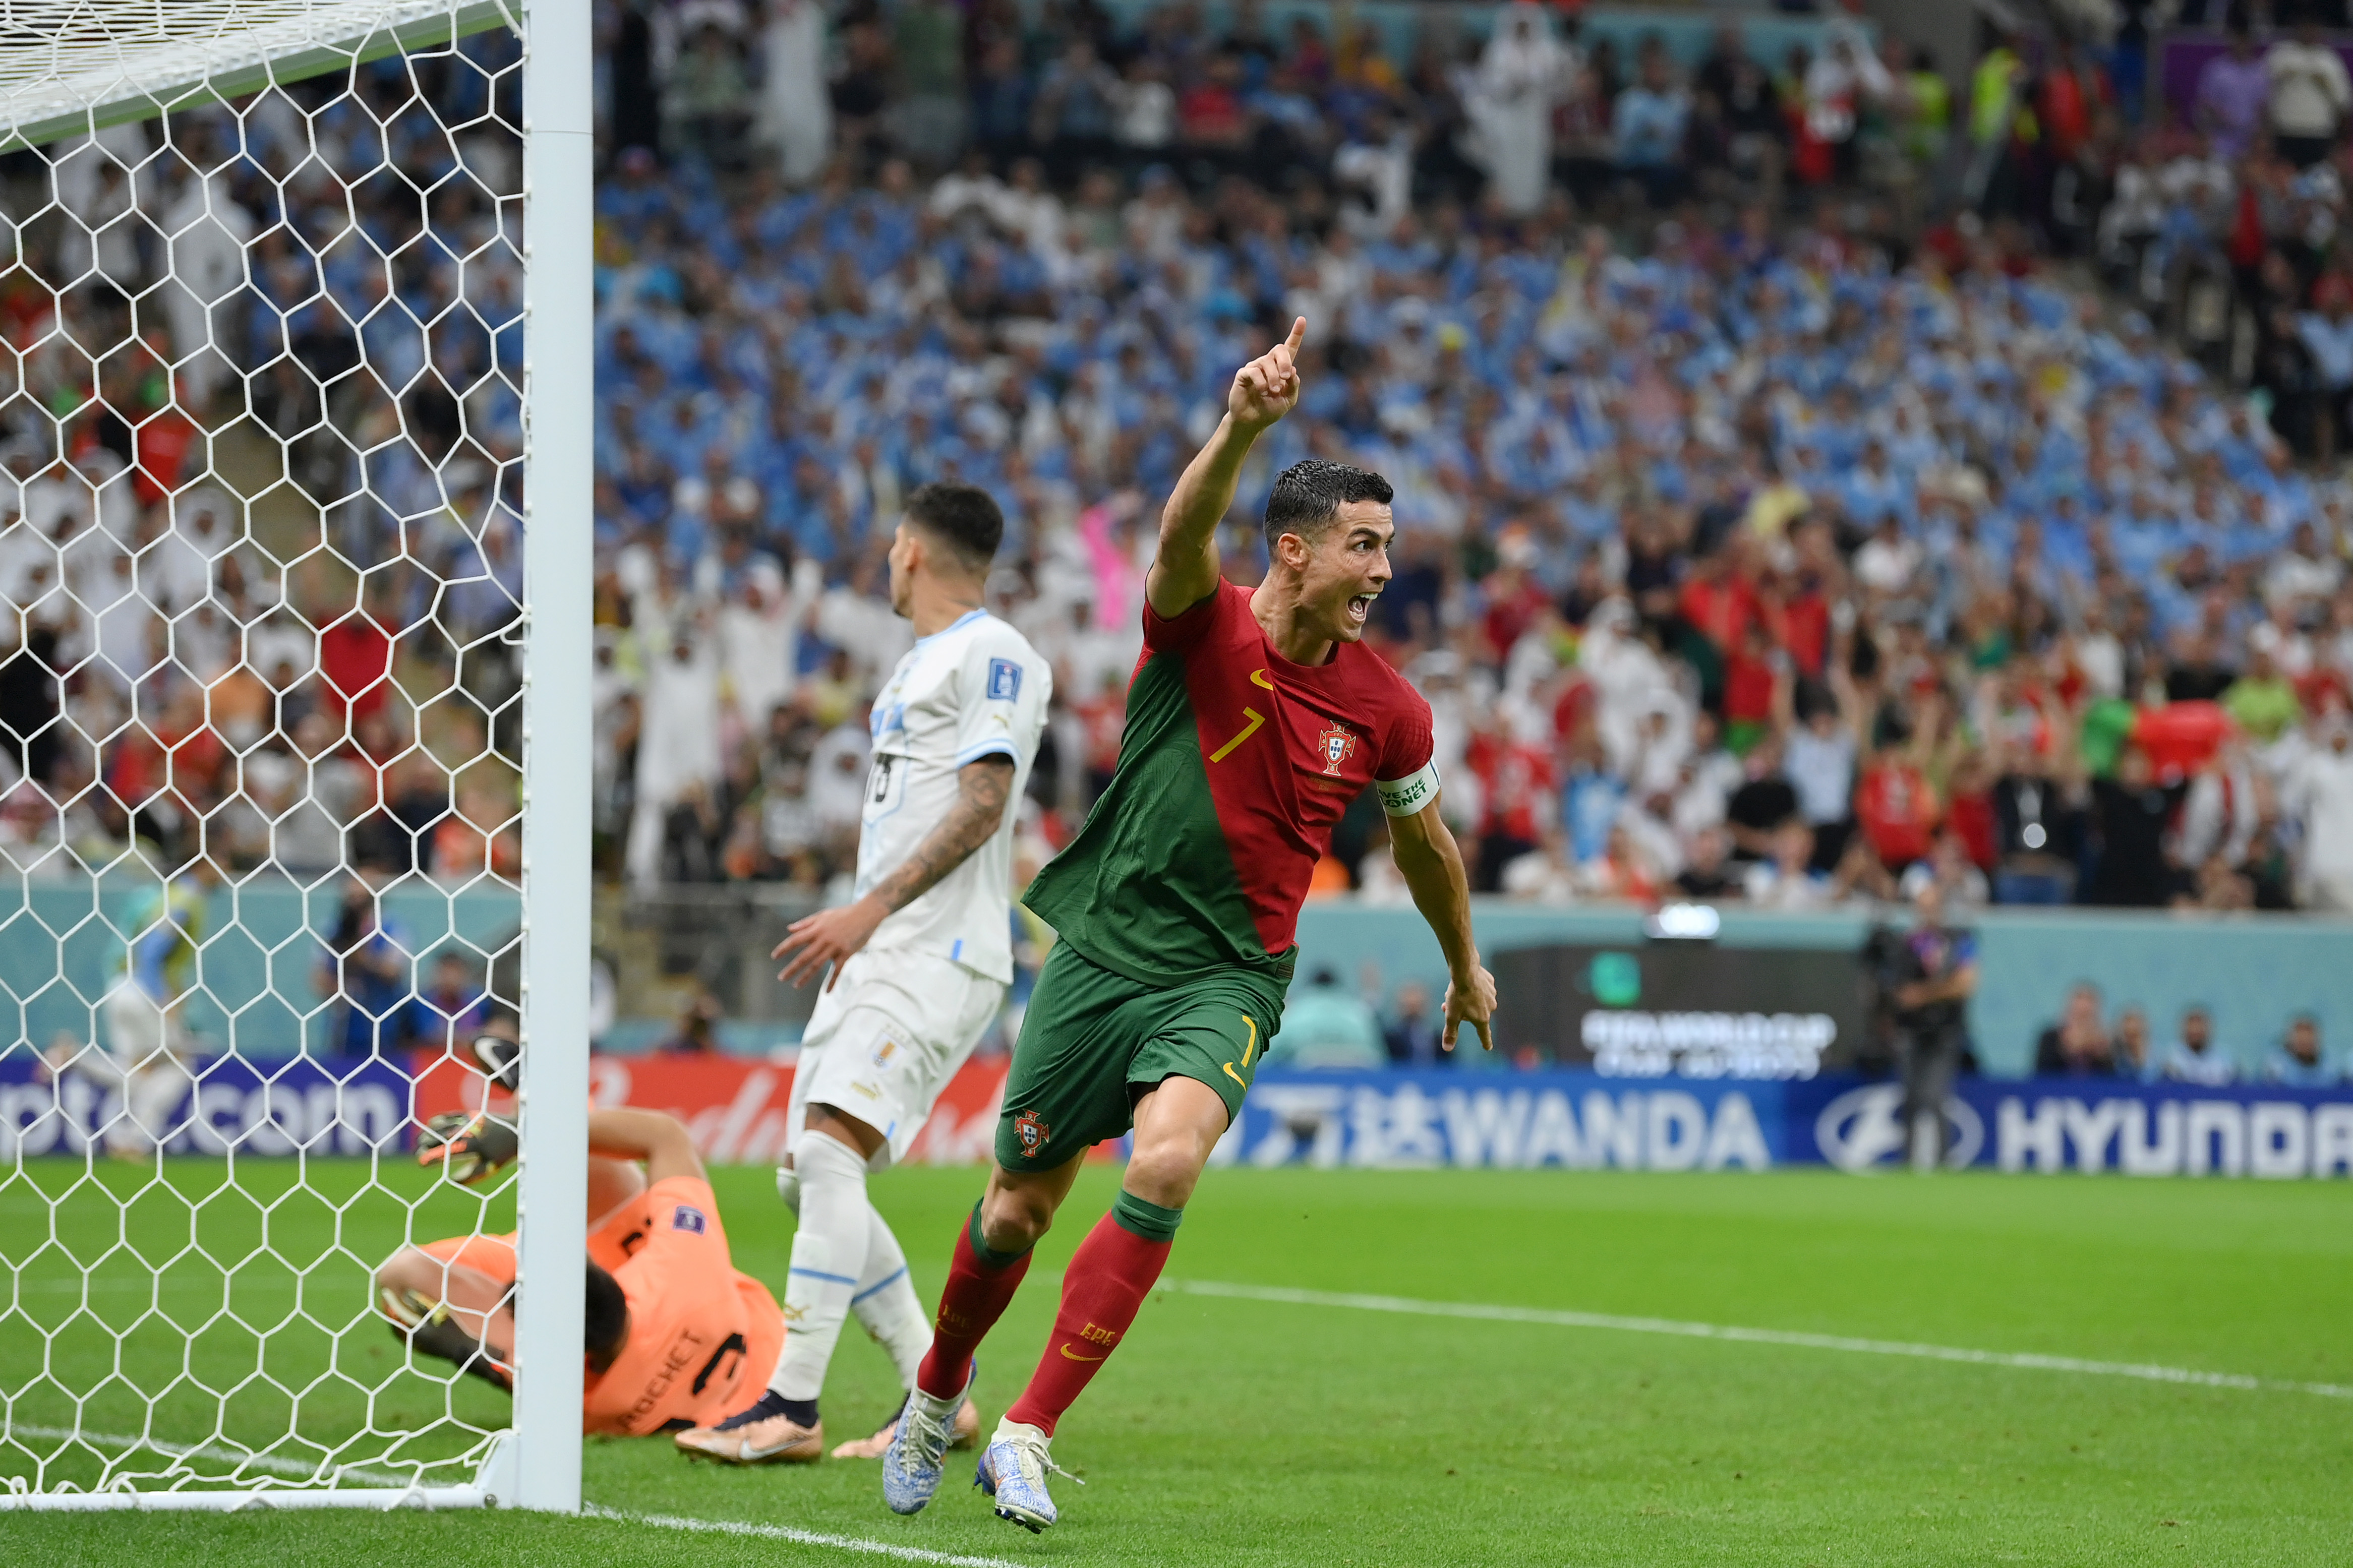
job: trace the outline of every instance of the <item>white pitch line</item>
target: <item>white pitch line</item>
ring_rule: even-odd
[[[1028,1568],[1013,1560],[952,1553],[874,1540],[822,1533],[787,1526],[633,1512],[586,1501],[581,1511],[586,1517],[659,1529],[787,1542],[949,1568]],[[174,1458],[215,1459],[304,1479],[319,1478],[319,1468],[276,1456],[247,1454],[239,1450],[209,1444],[181,1444],[128,1435],[94,1432],[69,1427],[14,1424],[1,1435],[55,1439],[74,1439],[106,1447],[153,1450]],[[406,1478],[348,1467],[335,1473],[338,1479],[396,1486],[410,1484]]]
[[[136,1450],[151,1450],[176,1459],[210,1459],[308,1479],[344,1479],[375,1485],[410,1486],[410,1478],[352,1467],[331,1468],[323,1473],[320,1466],[276,1456],[259,1454],[211,1444],[183,1444],[130,1435],[104,1433],[78,1428],[16,1423],[0,1429],[0,1437],[26,1436],[81,1441],[96,1447]]]
[[[963,1568],[1027,1568],[1008,1559],[957,1554],[869,1539],[828,1534],[787,1526],[632,1512],[587,1502],[582,1509],[586,1517],[670,1530],[778,1541],[886,1557],[905,1562]]]
[[[2334,1398],[2353,1398],[2353,1385],[2274,1379],[2152,1364],[2108,1362],[2030,1352],[2015,1352],[1642,1317],[1473,1303],[1461,1303],[1197,1280],[1162,1279],[1163,1289],[1189,1295],[1415,1315],[1632,1332],[2135,1379],[2147,1382],[2256,1391],[2299,1393]]]

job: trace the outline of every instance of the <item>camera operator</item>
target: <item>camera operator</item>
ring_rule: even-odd
[[[1921,884],[1915,900],[1915,921],[1895,955],[1894,996],[1897,1054],[1903,1084],[1902,1113],[1915,1170],[1934,1170],[1944,1158],[1946,1124],[1943,1110],[1967,1047],[1965,1007],[1978,983],[1977,947],[1974,933],[1945,925],[1945,886],[1934,879]]]

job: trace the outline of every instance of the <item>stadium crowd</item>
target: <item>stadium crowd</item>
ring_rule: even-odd
[[[600,526],[607,703],[599,803],[617,860],[636,878],[828,876],[855,819],[863,696],[904,645],[874,596],[881,534],[906,486],[956,476],[995,489],[1013,525],[997,604],[1059,663],[1058,710],[1030,819],[1038,857],[1068,831],[1112,762],[1156,504],[1213,412],[1229,370],[1293,312],[1310,319],[1308,397],[1250,478],[1228,546],[1238,577],[1258,568],[1248,527],[1274,470],[1305,454],[1354,458],[1392,478],[1400,537],[1377,634],[1438,711],[1449,810],[1476,839],[1477,885],[1530,899],[1723,897],[1807,909],[1933,877],[1969,900],[2353,905],[2353,759],[2345,750],[2353,602],[2341,592],[2348,494],[2327,468],[2301,468],[2263,409],[2039,253],[2065,240],[2023,195],[2052,153],[1939,147],[1942,109],[1844,32],[1828,35],[1849,76],[1851,142],[1811,148],[1828,74],[1745,66],[1730,35],[1690,84],[1651,47],[1609,110],[1621,131],[1663,104],[1669,178],[1618,154],[1591,169],[1562,132],[1608,62],[1555,40],[1533,10],[1508,11],[1484,51],[1390,67],[1371,33],[1216,41],[1160,19],[1125,35],[1079,11],[1026,31],[992,7],[846,14],[830,124],[788,124],[772,83],[822,64],[824,16],[782,5],[763,22],[708,3],[658,12],[634,59],[621,12],[609,82],[614,173],[600,195]],[[1401,897],[1369,813],[1339,835],[1327,882]],[[1498,104],[1523,67],[1550,106],[1527,191]],[[1774,104],[1738,158],[1709,162],[1712,83]],[[1959,160],[1962,201],[1905,222],[1905,202]],[[1989,55],[2006,114],[2032,79]],[[1174,80],[1191,84],[1166,124],[1145,112]]]
[[[1756,60],[1731,27],[1688,72],[1657,41],[1582,47],[1531,6],[1508,7],[1484,43],[1431,27],[1401,66],[1372,28],[1204,31],[1171,9],[1124,26],[1095,8],[681,1],[600,9],[596,799],[603,868],[639,883],[838,879],[855,842],[869,698],[906,643],[879,589],[896,497],[935,477],[987,485],[1010,520],[993,602],[1057,663],[1057,703],[1026,816],[1025,861],[1050,857],[1112,769],[1156,509],[1239,363],[1296,313],[1309,319],[1307,400],[1261,447],[1226,543],[1237,577],[1259,570],[1253,520],[1275,470],[1305,454],[1353,458],[1395,481],[1399,539],[1374,636],[1434,704],[1449,812],[1474,841],[1477,886],[1530,900],[1726,898],[1800,910],[1939,880],[1954,900],[2353,907],[2353,597],[2343,586],[2349,497],[2331,463],[2297,463],[2295,410],[2240,389],[2063,258],[2100,258],[2130,182],[2085,178],[2196,126],[2127,135],[2100,70],[2063,42],[1989,50],[1957,113],[1931,62],[1837,22],[1779,63]],[[355,95],[276,93],[175,132],[238,154],[149,161],[120,138],[11,171],[24,263],[5,281],[24,375],[7,415],[19,518],[5,538],[13,644],[0,677],[16,772],[0,826],[20,865],[141,837],[227,861],[467,878],[512,869],[514,289],[503,194],[516,188],[496,45],[473,41],[432,81],[364,72]],[[309,551],[265,537],[261,510],[175,477],[225,401],[290,437],[294,482],[336,499]],[[1338,833],[1324,885],[1402,898],[1373,810]],[[315,135],[354,167],[463,170],[436,189],[322,174]],[[2248,142],[2233,180],[2305,153],[2283,121]],[[202,283],[209,230],[261,262]]]
[[[114,864],[135,841],[165,871],[200,856],[232,876],[269,861],[306,881],[351,867],[376,882],[414,869],[452,885],[517,871],[515,668],[505,637],[520,605],[521,279],[515,41],[497,32],[406,62],[388,61],[155,122],[133,122],[0,159],[9,262],[0,279],[0,854],[36,881]]]

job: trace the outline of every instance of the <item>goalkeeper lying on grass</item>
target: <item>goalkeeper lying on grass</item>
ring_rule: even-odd
[[[666,1113],[622,1109],[590,1112],[584,1431],[639,1436],[716,1422],[765,1385],[786,1336],[783,1314],[766,1287],[733,1268],[715,1199],[685,1127]],[[503,1389],[512,1388],[515,1236],[468,1235],[400,1249],[374,1276],[377,1304],[414,1351],[448,1360]],[[471,1185],[514,1160],[515,1129],[491,1117],[449,1113],[429,1121],[419,1140],[419,1163],[444,1165],[450,1179]]]

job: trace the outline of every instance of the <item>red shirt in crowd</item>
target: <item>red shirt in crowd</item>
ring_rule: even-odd
[[[1725,659],[1723,703],[1725,720],[1730,723],[1764,723],[1771,718],[1776,679],[1773,667],[1767,658],[1757,657],[1752,650],[1730,654]]]
[[[1940,813],[1933,788],[1919,769],[1901,761],[1880,761],[1866,768],[1857,786],[1854,810],[1862,833],[1886,868],[1895,871],[1929,855]]]
[[[319,636],[320,668],[327,686],[320,707],[340,721],[346,706],[353,720],[364,719],[384,706],[389,696],[393,644],[384,630],[365,614],[353,614],[327,627]]]
[[[1482,627],[1497,659],[1507,658],[1513,647],[1551,604],[1541,584],[1531,576],[1520,573],[1515,583],[1507,580],[1507,574],[1500,572],[1484,584],[1489,600]]]
[[[1750,584],[1733,576],[1713,582],[1696,574],[1684,584],[1677,606],[1683,616],[1721,652],[1742,647],[1749,626],[1758,616],[1758,602]]]
[[[1779,611],[1774,637],[1788,653],[1798,673],[1820,679],[1826,668],[1831,637],[1831,604],[1819,588],[1810,588],[1786,603]]]
[[[1990,870],[1997,858],[1997,828],[1991,796],[1982,791],[1956,792],[1947,805],[1947,823],[1960,838],[1970,861],[1983,869]]]
[[[1481,831],[1530,844],[1542,839],[1541,805],[1556,786],[1551,762],[1544,752],[1507,737],[1479,735],[1466,748],[1465,763],[1482,785],[1483,805]]]

